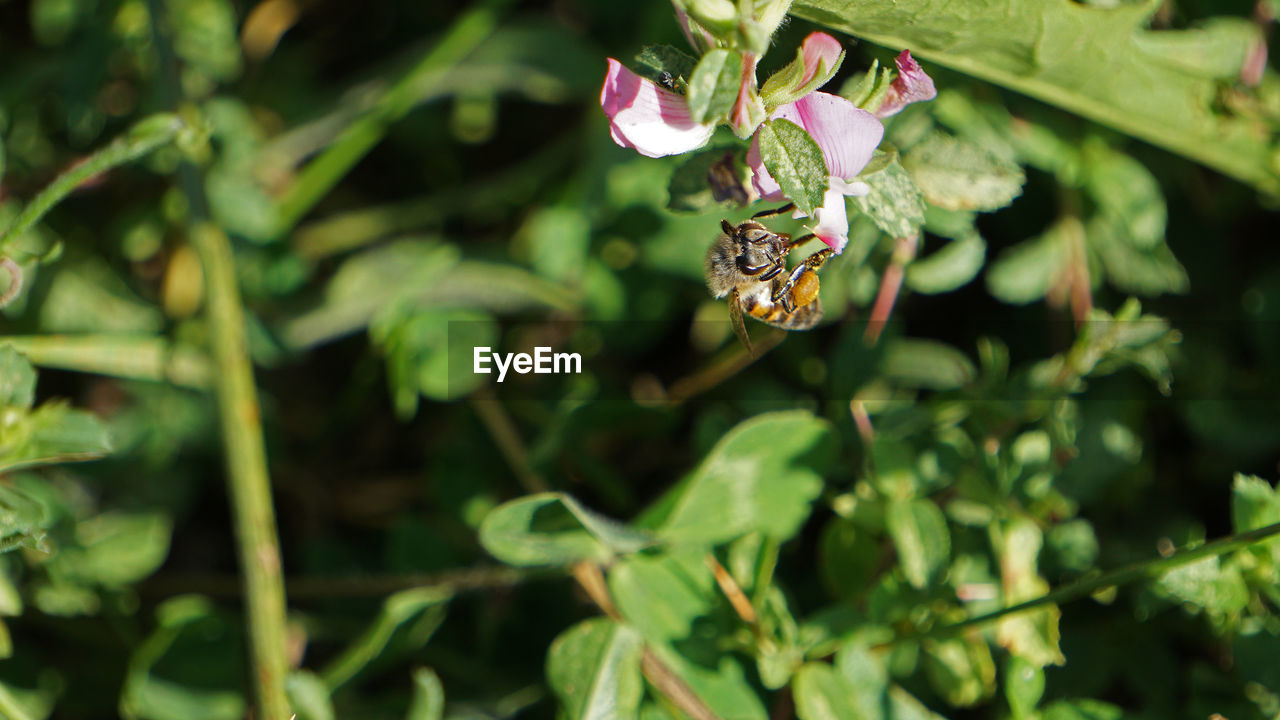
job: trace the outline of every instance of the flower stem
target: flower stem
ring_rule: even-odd
[[[261,426],[259,406],[248,354],[244,313],[236,282],[231,248],[227,236],[214,224],[204,221],[193,226],[191,240],[201,259],[206,273],[207,311],[216,376],[217,396],[230,483],[230,491],[240,562],[245,584],[245,597],[259,711],[262,720],[288,720],[291,714],[284,690],[288,668],[285,652],[285,623],[286,607],[279,547]]]
[[[1280,535],[1280,522],[1260,528],[1229,536],[1195,547],[1185,548],[1169,555],[1132,564],[1115,570],[1086,577],[1043,595],[1012,606],[950,624],[937,626],[925,631],[902,636],[892,641],[935,639],[952,636],[970,628],[987,624],[1011,615],[1031,610],[1044,605],[1061,603],[1088,595],[1103,589],[1146,579],[1153,579],[1177,567],[1209,557],[1222,555]]]
[[[187,126],[176,114],[158,114],[140,121],[125,134],[66,170],[34,198],[0,235],[0,253],[4,253],[14,241],[30,230],[48,211],[85,181],[110,169],[137,159],[171,142]]]
[[[213,360],[217,400],[229,480],[229,491],[239,557],[244,584],[252,679],[257,705],[254,717],[260,720],[289,720],[293,715],[284,689],[288,667],[286,652],[286,604],[278,538],[260,418],[260,410],[248,350],[244,311],[237,283],[231,245],[225,233],[210,220],[202,175],[189,161],[178,167],[178,182],[189,204],[190,241],[198,255],[205,274],[205,299],[210,353]],[[180,65],[167,29],[172,27],[162,0],[148,0],[153,36],[162,78],[161,89],[165,101],[175,107],[184,102],[180,76]]]
[[[512,0],[487,0],[479,6],[464,13],[422,59],[372,105],[369,111],[354,121],[315,159],[302,169],[294,183],[279,201],[276,234],[278,238],[289,232],[340,180],[361,159],[385,136],[390,126],[407,114],[444,76],[446,70],[460,61],[489,36],[496,27],[500,10]]]

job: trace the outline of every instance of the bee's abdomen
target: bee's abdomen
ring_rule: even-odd
[[[816,325],[824,315],[820,300],[816,299],[811,303],[798,307],[793,313],[788,313],[782,306],[758,295],[748,295],[741,298],[743,309],[747,314],[764,323],[788,330],[807,330]]]

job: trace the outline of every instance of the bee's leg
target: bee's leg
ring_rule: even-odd
[[[788,238],[786,245],[786,250],[789,251],[803,244],[816,237],[814,233],[809,233],[798,238],[792,239]]]
[[[747,351],[749,356],[756,357],[743,318],[743,310],[739,294],[735,287],[731,292],[728,299],[729,315],[732,328],[735,334],[743,344]]]
[[[776,209],[762,211],[757,213],[752,216],[752,219],[760,219],[770,217],[772,217],[793,211],[795,207],[794,203],[788,203]]]
[[[794,268],[785,282],[779,284],[773,291],[772,298],[774,302],[782,303],[785,309],[789,312],[795,311],[792,291],[800,277],[809,272],[816,272],[835,252],[829,248],[825,248],[810,255],[804,262]]]
[[[772,267],[765,274],[758,278],[759,281],[764,282],[773,280],[778,275],[785,270],[785,262],[780,260]]]

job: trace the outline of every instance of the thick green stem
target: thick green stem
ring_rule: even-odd
[[[496,26],[500,12],[512,0],[488,0],[482,4],[464,13],[431,50],[374,104],[370,110],[352,123],[314,160],[301,171],[293,184],[281,199],[278,208],[277,237],[286,234],[384,137],[389,127],[409,112],[442,78],[445,71],[460,61],[490,35]]]
[[[205,221],[193,226],[191,239],[204,265],[207,294],[207,311],[217,382],[217,395],[230,480],[230,493],[246,596],[246,606],[259,710],[261,720],[289,720],[291,714],[284,690],[287,671],[285,632],[286,607],[279,546],[261,426],[259,405],[248,353],[244,314],[237,285],[229,240],[218,227]]]
[[[177,116],[172,114],[159,114],[140,121],[128,132],[62,173],[31,201],[0,236],[0,253],[4,253],[14,241],[32,228],[48,211],[85,181],[110,169],[137,159],[174,140],[187,125]]]
[[[1011,615],[1028,611],[1044,605],[1058,604],[1092,594],[1103,589],[1146,579],[1153,579],[1177,567],[1211,556],[1219,556],[1280,535],[1280,522],[1260,528],[1230,536],[1195,547],[1180,550],[1168,556],[1140,562],[1108,572],[1086,577],[1036,598],[1002,609],[951,624],[937,626],[925,631],[899,637],[894,641],[932,639],[952,636],[970,628],[987,624]]]

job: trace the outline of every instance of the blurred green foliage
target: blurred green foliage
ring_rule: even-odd
[[[765,355],[750,363],[702,282],[703,258],[720,225],[762,210],[715,198],[706,172],[728,155],[740,180],[744,147],[724,128],[700,154],[651,160],[614,145],[597,103],[606,55],[652,75],[679,62],[697,112],[714,117],[733,102],[721,89],[743,62],[735,49],[695,59],[647,46],[687,48],[668,3],[530,2],[504,6],[470,52],[416,75],[471,8],[455,3],[306,3],[293,0],[35,0],[0,4],[0,222],[6,227],[61,177],[74,191],[37,224],[0,245],[24,271],[0,341],[0,528],[0,716],[15,718],[244,718],[253,700],[232,523],[222,478],[203,275],[187,234],[205,214],[231,235],[263,410],[289,593],[289,699],[299,718],[683,718],[697,705],[721,718],[1265,718],[1280,717],[1280,539],[1164,567],[1145,580],[969,626],[956,625],[1124,566],[1280,522],[1280,250],[1275,246],[1276,73],[1243,83],[1239,70],[1266,31],[1251,2],[799,2],[761,62],[761,79],[786,68],[803,36],[821,27],[917,54],[941,94],[886,120],[886,142],[861,178],[873,191],[850,202],[850,245],[822,269],[823,326],[783,337],[750,327]],[[539,346],[582,355],[582,374],[483,376],[471,372],[474,347],[526,353]],[[842,95],[876,105],[889,79],[890,51],[846,41]],[[299,181],[357,126],[369,141],[314,205],[290,205]],[[892,322],[869,342],[869,311],[889,271],[902,272]],[[78,164],[100,148],[117,154],[104,173]],[[162,112],[168,135],[142,148],[138,140]]]

